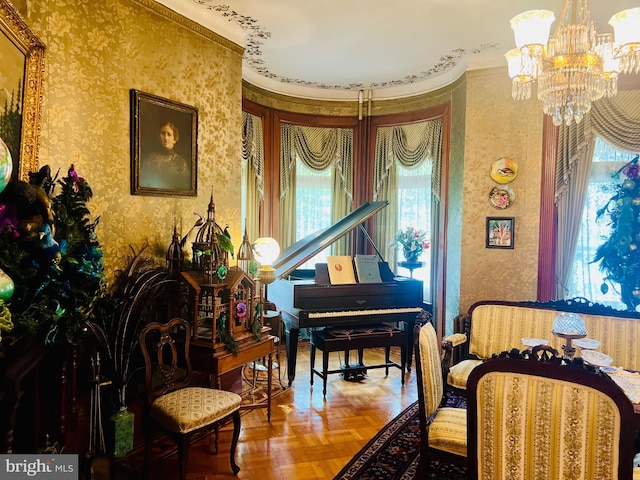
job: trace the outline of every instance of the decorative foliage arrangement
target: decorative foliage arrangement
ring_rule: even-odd
[[[86,205],[93,195],[90,186],[70,165],[67,176],[57,181],[52,177],[48,166],[42,167],[39,172],[30,174],[30,183],[19,180],[10,182],[0,196],[0,266],[15,283],[14,295],[1,308],[0,314],[5,320],[9,311],[15,335],[28,334],[42,335],[46,344],[77,343],[82,335],[85,319],[91,316],[96,302],[105,293],[106,283],[102,262],[102,251],[95,232],[99,219],[90,220],[90,212]],[[54,195],[55,186],[61,188],[59,195]]]
[[[626,305],[628,310],[635,311],[640,303],[640,168],[637,155],[634,159],[617,172],[618,176],[621,172],[626,178],[618,185],[614,194],[604,207],[597,212],[597,219],[603,221],[607,218],[611,231],[610,237],[597,249],[593,262],[600,262],[600,270],[606,274],[605,281],[601,287],[601,292],[606,293],[609,288],[607,282],[619,285],[622,302]]]
[[[430,242],[428,241],[427,232],[413,227],[408,227],[396,233],[394,241],[390,245],[390,247],[394,247],[396,243],[402,247],[404,256],[407,261],[411,261],[412,258],[415,262],[424,251],[430,247]]]

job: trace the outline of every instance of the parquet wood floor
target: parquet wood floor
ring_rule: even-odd
[[[326,398],[322,393],[322,380],[316,376],[312,388],[309,381],[309,348],[307,340],[299,345],[295,380],[290,388],[281,391],[278,381],[274,381],[275,396],[272,401],[271,421],[267,422],[266,409],[249,410],[242,415],[242,426],[237,451],[237,462],[241,469],[237,477],[233,476],[229,465],[230,427],[221,428],[218,455],[208,454],[209,442],[205,439],[190,448],[190,461],[187,473],[187,480],[247,479],[258,480],[312,480],[333,478],[350,459],[386,424],[417,399],[415,370],[405,374],[405,386],[401,385],[400,369],[392,368],[386,378],[384,369],[370,369],[366,378],[360,382],[347,382],[337,374],[329,375]],[[151,477],[155,480],[175,480],[177,476],[177,457],[173,455],[165,459],[153,463]],[[383,363],[384,349],[366,349],[364,364]],[[330,368],[339,368],[340,360],[337,353],[331,353]],[[392,358],[399,362],[399,347],[392,349]],[[317,369],[321,368],[321,352],[316,360]]]

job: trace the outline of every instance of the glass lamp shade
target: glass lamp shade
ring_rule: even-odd
[[[255,259],[262,265],[258,272],[258,279],[264,284],[272,283],[275,279],[275,272],[271,265],[278,257],[280,253],[280,247],[277,241],[270,237],[263,237],[256,239],[252,246],[255,257]]]
[[[621,46],[631,44],[640,44],[640,7],[621,11],[613,15],[608,22],[614,29],[616,45]]]
[[[616,57],[615,56],[612,34],[602,34],[596,36],[596,45],[594,48],[595,52],[600,56],[603,62],[603,71],[606,73],[617,73],[620,69],[620,58]]]
[[[510,20],[511,27],[514,31],[516,47],[520,48],[526,45],[531,45],[535,44],[542,45],[546,44],[549,38],[551,25],[555,19],[554,13],[549,10],[530,10],[517,15]]]
[[[507,61],[508,67],[508,73],[510,78],[512,79],[524,74],[522,66],[522,54],[519,48],[515,48],[511,50],[504,54]]]
[[[270,237],[262,237],[257,239],[256,239],[252,246],[256,260],[264,267],[269,266],[276,260],[280,253],[280,247],[277,241]]]
[[[585,337],[587,333],[585,323],[581,316],[574,313],[563,312],[556,317],[553,324],[552,333],[558,336],[568,338],[578,338]]]

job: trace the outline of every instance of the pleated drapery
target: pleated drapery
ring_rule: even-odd
[[[573,219],[581,219],[588,187],[596,136],[600,137],[608,143],[620,150],[632,153],[640,152],[640,96],[637,91],[621,91],[616,97],[600,100],[594,103],[591,110],[579,125],[573,124],[568,127],[564,125],[559,128],[558,153],[556,168],[555,199],[558,214],[556,248],[555,298],[566,298],[569,291],[569,281],[581,223]]]
[[[332,174],[334,179],[331,221],[333,225],[351,211],[353,200],[353,129],[303,126],[281,123],[280,181],[281,219],[296,219],[295,196],[296,163],[298,159],[313,170],[322,171],[332,168]],[[295,221],[281,221],[280,243],[283,248],[296,242]],[[346,252],[346,239],[342,239],[333,248],[333,254],[341,254]]]
[[[377,214],[375,242],[380,247],[388,245],[393,241],[397,228],[396,221],[398,217],[395,199],[398,186],[397,171],[398,165],[408,168],[416,167],[427,161],[432,162],[432,182],[431,186],[432,198],[432,204],[438,204],[440,199],[442,159],[442,118],[429,121],[390,127],[382,127],[377,130],[374,173],[374,189],[373,200],[385,199],[390,200],[389,206]],[[390,260],[390,266],[395,269],[395,260]],[[437,237],[432,227],[432,238]]]

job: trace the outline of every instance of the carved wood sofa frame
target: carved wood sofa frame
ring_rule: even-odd
[[[563,339],[555,337],[551,331],[554,319],[559,313],[566,312],[577,313],[584,319],[587,330],[587,336],[600,341],[599,351],[613,357],[613,365],[640,371],[640,348],[637,342],[640,337],[640,313],[616,310],[610,307],[579,298],[574,299],[538,302],[480,301],[470,307],[467,314],[458,316],[454,321],[454,334],[443,338],[443,373],[446,384],[455,390],[464,392],[468,376],[474,367],[484,360],[499,352],[523,348],[522,338],[538,338],[547,339],[552,347],[562,352]],[[579,348],[576,356],[580,356]]]

